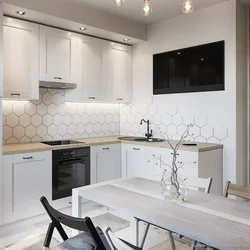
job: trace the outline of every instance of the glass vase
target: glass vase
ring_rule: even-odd
[[[176,187],[171,181],[171,177],[167,177],[161,184],[161,193],[164,199],[165,200],[174,203],[181,203],[187,200],[189,189],[185,179],[178,177],[177,178],[179,185],[179,189],[178,191]]]

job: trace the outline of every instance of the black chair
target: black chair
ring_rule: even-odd
[[[64,242],[58,246],[52,249],[58,250],[62,249],[73,250],[95,250],[93,249],[100,250],[112,250],[103,232],[99,227],[95,227],[89,217],[85,217],[84,219],[76,218],[63,214],[51,207],[49,203],[45,197],[41,197],[40,201],[44,207],[52,222],[49,225],[47,233],[45,238],[44,245],[44,249],[50,249],[50,245],[53,233],[55,228],[57,229]],[[73,229],[84,232],[69,239],[63,228],[61,224]],[[141,248],[136,247],[125,241],[117,238],[117,239],[121,241],[129,247],[134,250],[141,250]],[[111,241],[110,243],[113,247],[114,246]],[[110,240],[110,237],[107,238]]]

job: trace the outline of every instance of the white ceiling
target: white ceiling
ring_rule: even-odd
[[[113,0],[65,0],[69,2],[80,4],[95,8],[104,12],[114,15],[118,15],[121,17],[132,20],[142,23],[149,24],[154,22],[158,22],[164,20],[169,19],[176,16],[182,15],[182,5],[185,0],[151,0],[153,8],[153,12],[149,17],[145,17],[141,14],[141,10],[143,5],[143,0],[125,0],[125,4],[122,7],[118,8],[113,5]],[[195,10],[198,10],[204,8],[227,1],[228,0],[192,0],[195,6]]]

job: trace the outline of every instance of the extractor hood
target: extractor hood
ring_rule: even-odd
[[[39,87],[42,88],[60,89],[73,89],[77,88],[77,84],[70,83],[66,83],[50,82],[40,81],[39,83]]]

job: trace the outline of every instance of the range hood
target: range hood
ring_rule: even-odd
[[[50,82],[40,81],[39,83],[39,87],[42,88],[60,89],[73,89],[77,88],[77,84],[70,83],[66,83]]]

